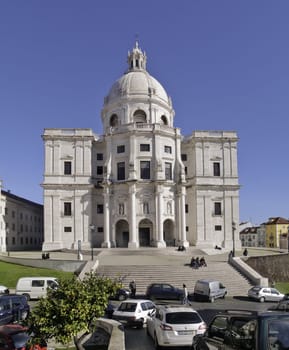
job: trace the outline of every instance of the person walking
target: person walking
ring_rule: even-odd
[[[132,280],[129,285],[130,291],[130,296],[133,298],[135,298],[136,292],[136,285],[135,280]]]
[[[188,292],[187,288],[185,284],[183,284],[183,304],[189,304],[188,297]]]

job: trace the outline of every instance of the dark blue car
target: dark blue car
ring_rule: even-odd
[[[17,322],[24,321],[22,320],[26,319],[30,311],[30,307],[25,296],[18,295],[14,294],[10,294],[8,295],[4,295],[0,296],[0,324],[2,325]]]

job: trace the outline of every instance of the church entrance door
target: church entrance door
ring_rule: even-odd
[[[140,227],[139,230],[139,242],[140,246],[150,246],[150,228],[148,227]]]

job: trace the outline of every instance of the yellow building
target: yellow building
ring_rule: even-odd
[[[287,249],[288,247],[288,240],[289,224],[289,220],[281,217],[272,217],[265,223],[266,231],[266,247],[269,247]]]

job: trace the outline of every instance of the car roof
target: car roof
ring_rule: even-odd
[[[121,303],[137,303],[148,302],[153,303],[151,300],[147,299],[127,299]]]
[[[282,317],[287,314],[286,313],[278,311],[272,310],[259,311],[251,310],[241,310],[238,309],[234,310],[224,310],[217,313],[216,316],[221,316],[223,315],[235,317],[239,316],[239,317],[243,316],[244,317],[259,317],[259,316],[263,317],[282,316]],[[288,319],[289,317],[289,312],[287,315]]]
[[[189,306],[181,305],[158,305],[157,307],[160,309],[164,310],[166,312],[198,312],[195,309]]]
[[[10,334],[14,334],[20,332],[27,331],[27,328],[22,326],[23,325],[15,324],[6,324],[8,325],[4,325],[0,326],[0,331],[1,333]]]

